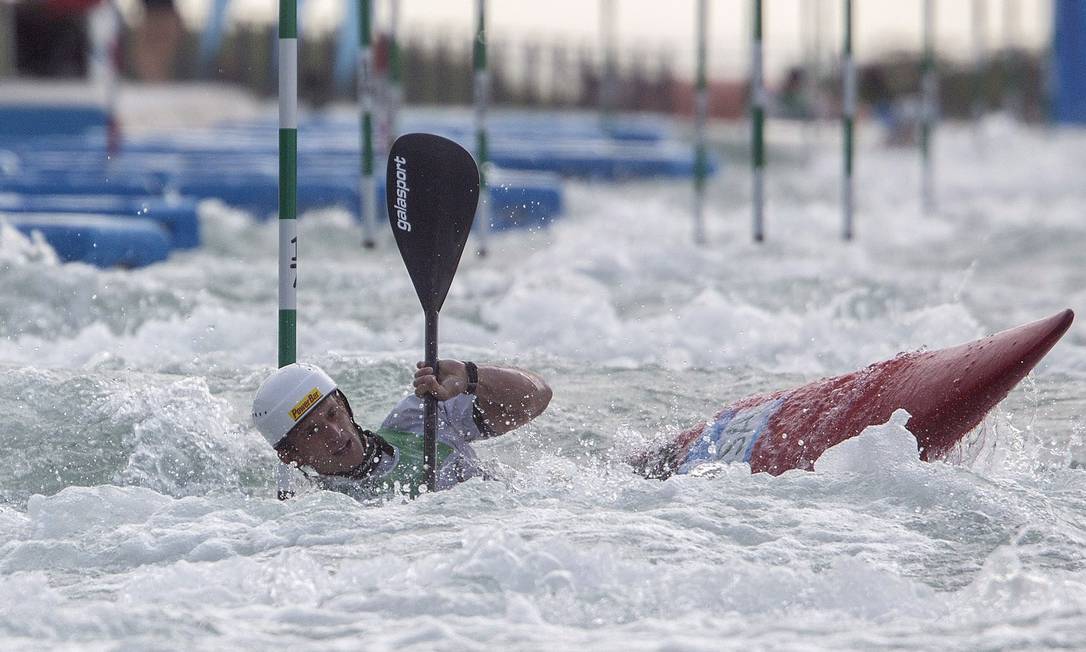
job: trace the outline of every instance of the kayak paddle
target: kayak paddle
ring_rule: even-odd
[[[455,274],[473,222],[479,197],[480,179],[476,163],[466,150],[451,140],[431,134],[411,133],[399,137],[390,148],[387,170],[386,193],[389,221],[403,260],[411,278],[425,315],[425,363],[437,373],[437,349],[438,315]],[[437,399],[429,394],[425,399],[424,428],[424,469],[428,491],[436,491],[436,462]]]

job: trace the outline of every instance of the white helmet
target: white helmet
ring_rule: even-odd
[[[297,423],[323,399],[337,389],[336,383],[322,370],[314,365],[294,363],[277,370],[260,385],[254,398],[252,416],[258,430],[274,448]]]

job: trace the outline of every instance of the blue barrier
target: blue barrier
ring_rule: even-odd
[[[607,179],[653,176],[682,177],[693,175],[693,149],[670,139],[670,129],[654,119],[632,118],[603,123],[594,115],[560,115],[543,113],[506,115],[498,114],[491,118],[491,161],[507,169],[548,171],[567,176]],[[176,177],[184,180],[186,172],[227,171],[232,167],[254,170],[244,158],[259,159],[260,170],[273,173],[277,149],[274,124],[268,119],[223,125],[219,128],[130,140],[124,143],[121,156],[110,161],[109,170],[120,175],[134,174],[153,177],[146,192],[157,192],[153,186],[167,184]],[[15,147],[31,171],[37,166],[43,172],[105,169],[103,124],[106,116],[100,108],[74,107],[7,107],[11,120],[0,127],[19,132],[38,133],[52,124],[51,133],[70,134],[66,139],[56,136]],[[317,115],[301,122],[300,157],[320,160],[326,156],[349,171],[357,164],[357,123],[347,115]],[[444,134],[466,145],[473,144],[473,131],[463,115],[409,115],[402,120],[405,128]],[[65,147],[75,156],[65,160]],[[717,168],[716,160],[710,162],[711,171]]]
[[[567,144],[559,142],[551,144],[539,144],[534,148],[502,148],[495,146],[491,154],[491,161],[500,167],[513,170],[534,170],[550,172],[568,177],[613,180],[647,177],[689,177],[693,175],[694,163],[692,148],[661,144],[620,144],[603,142]],[[708,174],[714,174],[718,168],[716,157],[710,157]]]
[[[6,139],[33,138],[61,135],[79,135],[95,130],[104,130],[107,124],[108,117],[103,107],[86,105],[19,104],[0,104],[0,135]]]
[[[691,177],[694,169],[693,149],[687,146],[673,143],[641,143],[608,141],[570,142],[535,142],[531,146],[496,140],[491,148],[491,160],[497,166],[511,170],[550,172],[568,177],[614,180],[647,177]],[[122,156],[111,169],[114,175],[142,175],[144,187],[169,186],[176,181],[178,191],[185,187],[187,175],[230,175],[239,170],[275,174],[277,167],[276,153],[270,149],[239,149],[225,141],[215,144],[207,143],[196,149],[183,150],[169,143],[128,145]],[[329,140],[323,148],[318,141],[300,147],[299,170],[321,168],[323,173],[354,174],[357,163],[356,145],[346,138]],[[62,153],[53,152],[46,156],[24,155],[24,167],[34,174],[51,175],[74,169],[88,173],[101,163],[73,152],[65,163]],[[709,174],[715,173],[719,167],[718,159],[710,157]],[[469,138],[460,138],[461,144],[468,143]]]
[[[496,111],[488,115],[488,132],[493,137],[522,141],[565,139],[610,139],[619,141],[654,142],[674,139],[673,130],[657,117],[622,117],[603,122],[597,113],[566,114],[549,112],[511,113]],[[426,132],[469,137],[475,133],[470,116],[450,114],[419,113],[409,110],[400,117],[400,132]],[[354,134],[356,141],[358,128],[357,116],[340,113],[321,113],[300,120],[299,130],[310,135],[327,133]],[[223,122],[217,127],[237,135],[274,132],[278,124],[272,119]]]
[[[9,146],[12,154],[0,159],[0,193],[17,193],[19,200],[0,200],[0,209],[22,212],[87,212],[129,215],[135,213],[157,220],[168,229],[176,247],[192,247],[199,243],[199,225],[191,198],[173,206],[164,197],[216,198],[263,218],[278,212],[277,150],[272,121],[253,121],[210,129],[127,141],[118,157],[104,160],[104,139],[89,115],[76,112],[83,127],[72,127],[72,135],[17,141]],[[693,176],[694,166],[693,148],[669,139],[669,128],[656,121],[635,119],[603,124],[594,116],[528,115],[496,117],[492,123],[491,160],[497,167],[491,177],[490,204],[494,230],[543,226],[557,217],[563,209],[561,177],[608,179]],[[298,211],[337,207],[358,213],[357,125],[347,117],[322,115],[302,121],[299,158]],[[441,115],[405,117],[406,126],[446,134],[470,148],[474,137],[463,116]],[[720,166],[715,158],[709,161],[710,173]]]
[[[141,218],[91,215],[57,214],[0,214],[1,218],[25,234],[39,231],[64,262],[82,262],[102,267],[140,267],[167,259],[170,251],[169,236],[163,227],[153,221]]]
[[[542,226],[556,219],[563,209],[562,191],[559,179],[551,175],[500,172],[495,174],[490,190],[493,227],[498,230],[531,226]],[[275,214],[278,209],[278,182],[275,176],[256,174],[236,174],[232,176],[192,178],[177,183],[176,187],[183,195],[203,197],[216,197],[229,205],[249,211],[262,218]],[[299,176],[297,203],[299,213],[317,209],[336,207],[350,211],[357,216],[360,203],[357,177],[331,174],[316,177],[304,172]],[[378,203],[384,207],[384,186],[378,183]]]
[[[89,174],[41,174],[29,172],[15,177],[0,177],[0,193],[70,195],[100,195],[104,194],[131,197],[140,197],[153,196],[161,193],[162,189],[161,182],[149,175],[138,177],[117,175],[105,177],[101,173]]]
[[[39,213],[92,214],[116,216],[137,217],[154,221],[162,225],[170,235],[172,248],[187,249],[198,247],[201,243],[199,222],[195,200],[185,198],[167,199],[152,197],[131,197],[107,195],[20,195],[0,193],[0,212],[11,213]]]
[[[1052,105],[1053,119],[1058,123],[1086,124],[1086,5],[1080,0],[1057,0],[1053,13],[1053,28]]]
[[[252,212],[257,218],[265,218],[278,212],[278,179],[275,175],[254,173],[235,173],[231,175],[197,176],[177,180],[171,186],[182,195],[205,198],[216,198],[233,207]],[[356,211],[359,205],[357,179],[353,177],[314,177],[300,175],[297,187],[297,207],[299,214],[310,210],[336,207]]]
[[[158,185],[171,194],[191,198],[216,198],[231,206],[251,212],[262,219],[278,211],[278,178],[273,172],[245,171],[239,166],[228,171],[207,170],[172,174],[169,179],[157,178],[154,173],[125,175],[114,172],[107,179],[99,173],[48,173],[39,171],[14,177],[0,177],[0,208],[7,206],[16,211],[43,211],[121,213],[136,213],[162,221],[178,239],[178,246],[194,246],[199,242],[198,224],[191,200],[176,200],[180,207],[169,209],[174,200],[148,197],[148,188]],[[524,226],[540,226],[554,220],[563,209],[561,181],[556,175],[495,170],[490,190],[493,226],[499,230]],[[359,203],[358,180],[354,173],[354,162],[310,164],[303,158],[298,183],[298,212],[334,207],[342,208],[357,214]],[[87,198],[97,191],[111,195],[104,198]],[[2,199],[3,193],[9,193],[9,199]]]

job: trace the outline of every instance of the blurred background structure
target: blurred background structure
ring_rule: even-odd
[[[613,3],[614,25],[594,25],[609,13],[562,2],[551,9],[556,14],[566,5],[582,25],[565,33],[534,28],[532,2],[509,2],[497,7],[488,45],[491,64],[491,102],[497,106],[541,108],[594,108],[603,104],[609,70],[614,78],[609,100],[615,110],[693,115],[694,8],[630,1]],[[982,25],[966,3],[937,3],[937,63],[943,116],[966,119],[974,114],[978,95],[988,107],[1005,109],[1026,120],[1041,120],[1047,111],[1045,88],[1053,35],[1065,40],[1081,39],[1081,26],[1066,22],[1079,3],[1044,0],[990,0]],[[123,17],[119,56],[122,77],[155,82],[209,80],[238,84],[265,98],[276,94],[276,28],[272,3],[234,0],[130,0],[117,5]],[[767,5],[767,82],[776,97],[777,115],[827,117],[840,100],[836,45],[840,40],[840,2],[803,0]],[[404,101],[408,104],[469,105],[472,101],[472,6],[467,2],[439,3],[403,1],[399,47],[402,56]],[[50,0],[3,4],[0,17],[0,76],[71,78],[86,74],[89,48],[86,17],[95,0]],[[918,93],[921,58],[919,3],[859,4],[856,21],[860,100],[870,107],[882,107]],[[300,5],[299,93],[302,103],[311,106],[353,99],[355,68],[350,40],[358,37],[349,3],[313,2]],[[750,10],[745,3],[728,0],[714,4],[710,38],[714,52],[709,68],[710,105],[713,118],[739,118],[745,113],[745,30]],[[389,3],[376,2],[376,66],[387,66]],[[979,67],[973,49],[978,28],[987,32],[988,53]],[[878,23],[876,14],[890,14],[895,26]],[[645,22],[660,25],[647,37]]]
[[[577,2],[492,2],[483,22],[482,1],[306,0],[288,14],[298,24],[297,57],[289,56],[290,101],[299,105],[295,190],[279,194],[281,169],[267,114],[284,91],[278,6],[271,0],[33,0],[0,4],[0,133],[7,137],[0,190],[18,198],[3,210],[74,212],[81,203],[126,216],[135,202],[189,201],[182,218],[162,208],[138,217],[171,221],[159,249],[169,250],[180,219],[196,232],[195,202],[213,197],[263,218],[282,209],[282,197],[294,197],[298,214],[317,208],[345,207],[361,220],[366,245],[375,245],[375,226],[383,215],[380,156],[401,129],[447,134],[476,152],[487,182],[477,236],[481,252],[486,229],[537,228],[562,215],[564,179],[685,178],[694,180],[693,239],[704,242],[705,189],[720,159],[749,160],[752,179],[752,238],[761,243],[772,217],[771,181],[781,133],[802,132],[807,156],[814,138],[837,133],[820,126],[842,120],[842,238],[853,236],[854,132],[869,131],[890,147],[917,147],[922,156],[921,202],[929,215],[938,209],[936,126],[941,119],[980,122],[995,111],[1021,123],[1086,122],[1086,11],[1078,0],[975,0],[969,3],[922,0],[894,4],[841,0],[723,0],[662,5],[644,0]],[[262,109],[225,123],[226,88]],[[117,255],[111,264],[145,264],[161,257]],[[120,103],[143,107],[140,117],[126,125]],[[185,119],[204,112],[213,117],[195,129]],[[23,217],[26,233],[46,223]],[[63,194],[94,198],[97,203],[58,198]],[[749,119],[749,138],[733,127]]]

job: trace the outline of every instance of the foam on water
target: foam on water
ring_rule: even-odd
[[[501,234],[486,261],[466,256],[441,318],[443,355],[524,365],[546,375],[556,393],[548,413],[517,433],[482,443],[478,452],[499,478],[408,502],[364,504],[305,485],[291,502],[273,499],[274,456],[247,420],[252,393],[275,362],[276,227],[211,201],[200,207],[206,246],[147,269],[125,272],[58,264],[45,244],[0,224],[0,266],[7,290],[0,299],[0,403],[6,464],[0,467],[0,573],[8,600],[0,600],[0,647],[161,648],[481,649],[980,648],[1076,646],[1086,628],[1086,495],[1082,414],[1086,380],[1086,340],[1077,327],[948,463],[921,463],[904,412],[827,452],[811,472],[751,475],[746,465],[707,466],[664,482],[642,480],[621,463],[626,454],[707,416],[735,398],[844,372],[907,349],[952,345],[1086,300],[1080,176],[1086,139],[1078,133],[1040,134],[994,118],[984,126],[989,149],[979,154],[968,130],[944,130],[939,141],[940,216],[919,214],[914,152],[880,149],[866,133],[859,161],[859,241],[847,246],[837,242],[837,149],[828,137],[805,158],[785,143],[770,169],[768,243],[749,245],[748,178],[731,167],[712,185],[708,248],[690,247],[688,186],[676,182],[617,185],[569,184],[569,215],[547,232]],[[417,300],[388,238],[373,253],[359,249],[360,232],[345,212],[327,211],[300,220],[299,352],[337,378],[364,425],[374,425],[407,389],[424,334]]]

